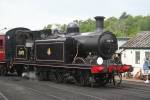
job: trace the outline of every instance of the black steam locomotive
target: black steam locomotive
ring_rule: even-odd
[[[74,23],[69,24],[67,28],[67,32],[63,35],[56,31],[52,32],[51,30],[31,31],[27,29],[25,30],[19,30],[14,32],[14,36],[15,42],[13,46],[15,48],[12,55],[7,63],[7,68],[5,69],[10,69],[10,65],[12,71],[13,67],[17,72],[19,76],[25,71],[35,71],[38,79],[41,80],[50,80],[58,82],[69,82],[79,84],[84,86],[89,85],[94,86],[95,84],[100,85],[104,85],[112,81],[114,85],[120,84],[122,79],[121,73],[125,72],[130,71],[131,67],[130,65],[123,65],[116,63],[116,58],[112,58],[116,51],[118,47],[116,36],[111,32],[103,32],[104,17],[98,16],[95,17],[96,21],[96,32],[84,33],[79,33],[79,26]],[[11,49],[6,49],[6,52],[10,52]],[[10,42],[10,38],[5,40]],[[11,44],[7,47],[12,46]],[[9,54],[5,56],[7,57],[9,55]],[[5,36],[8,37],[8,35]]]

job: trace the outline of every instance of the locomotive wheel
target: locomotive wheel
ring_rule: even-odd
[[[7,73],[7,69],[4,65],[0,65],[0,74],[1,76],[5,76]]]
[[[0,65],[0,75],[2,76],[6,76],[7,74],[7,67],[4,65]]]
[[[61,83],[64,82],[64,76],[62,72],[57,71],[53,74],[55,74],[55,80],[57,83]]]
[[[23,71],[22,70],[18,70],[17,68],[17,75],[20,76],[22,75]]]
[[[43,80],[42,72],[38,72],[37,75],[38,80],[41,81]]]
[[[50,71],[46,71],[42,68],[35,68],[36,74],[39,81],[41,81],[48,80],[49,72]]]
[[[86,69],[82,70],[79,70],[78,75],[79,75],[78,84],[81,86],[90,86],[91,84],[90,80],[91,76],[89,70],[84,70]]]
[[[77,75],[76,80],[77,84],[79,84],[81,86],[87,86],[89,83],[89,73],[85,70],[78,70],[77,73],[76,77]],[[76,57],[73,62],[75,64],[86,64],[86,60],[84,58],[80,57]]]
[[[15,68],[18,76],[22,76],[22,74],[24,70],[24,65],[16,65]]]
[[[98,75],[99,79],[98,80],[98,85],[103,86],[105,86],[108,82],[109,84],[110,76],[107,74],[101,74],[103,75]]]
[[[96,86],[95,75],[92,75],[90,78],[90,85],[91,87],[95,87]]]
[[[81,86],[85,86],[86,85],[86,81],[84,73],[81,71],[79,73],[79,85]]]
[[[122,80],[122,74],[120,73],[115,73],[113,76],[113,80],[112,78],[113,82],[114,87],[115,86],[119,86],[121,84]]]
[[[45,79],[44,75],[45,76],[46,76],[46,72],[40,71],[37,76],[38,76],[38,80],[40,81],[44,81]]]

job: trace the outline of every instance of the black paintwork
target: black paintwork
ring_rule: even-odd
[[[16,34],[18,31],[22,32],[27,31],[31,31],[29,29],[20,27],[19,28],[15,28],[6,32],[6,41],[5,46],[6,48],[5,49],[6,57],[6,61],[10,62],[8,61],[10,61],[15,57],[16,53]]]

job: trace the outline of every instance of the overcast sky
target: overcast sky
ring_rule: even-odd
[[[76,19],[84,20],[90,18],[92,18],[99,15],[101,16],[105,16],[107,18],[113,16],[118,17],[122,14],[121,13],[125,11],[129,14],[134,15],[132,16],[141,15],[150,15],[150,0],[0,0],[0,30],[5,27],[9,28],[16,27],[24,27],[29,28],[33,30],[41,29],[48,24],[52,24],[56,23],[60,24],[64,23],[66,24]]]

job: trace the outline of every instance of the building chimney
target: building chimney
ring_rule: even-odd
[[[104,24],[104,18],[106,17],[101,16],[97,16],[95,17],[96,23],[96,32],[101,32],[99,33],[103,32]]]

